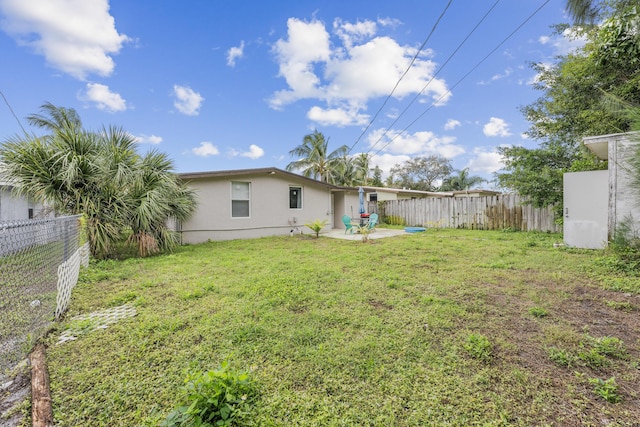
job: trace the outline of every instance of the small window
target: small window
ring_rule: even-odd
[[[378,197],[377,193],[371,193],[370,192],[369,199],[372,202],[376,202],[378,201]]]
[[[250,183],[246,182],[231,182],[232,188],[232,217],[236,218],[249,217],[250,215]]]
[[[289,208],[292,209],[302,209],[302,188],[300,187],[289,187]]]
[[[32,208],[28,208],[28,219],[34,219],[34,209]]]

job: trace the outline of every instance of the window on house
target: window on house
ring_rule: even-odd
[[[300,187],[289,187],[289,208],[292,209],[302,209],[302,188]]]
[[[237,218],[246,217],[250,216],[250,182],[231,182],[232,188],[232,217]]]
[[[371,193],[370,192],[369,199],[372,202],[376,202],[378,201],[378,197],[377,193]]]

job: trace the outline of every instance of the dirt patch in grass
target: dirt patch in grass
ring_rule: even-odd
[[[640,304],[640,295],[612,291],[600,288],[596,285],[563,286],[558,293],[561,297],[547,300],[543,305],[547,314],[539,318],[529,313],[535,304],[527,299],[500,292],[486,295],[488,310],[500,320],[493,324],[498,330],[494,331],[493,339],[498,342],[502,340],[509,344],[499,347],[496,353],[496,363],[515,364],[527,370],[533,378],[547,378],[551,380],[544,385],[555,402],[548,420],[551,425],[593,425],[593,420],[598,419],[601,425],[639,425],[632,420],[640,420],[640,318],[638,308]],[[579,354],[590,354],[592,343],[603,337],[616,338],[623,342],[626,354],[623,358],[605,356],[601,361],[602,366],[591,366],[580,358]],[[611,404],[594,397],[595,391],[589,380],[594,378],[607,379],[615,376],[621,403]],[[565,350],[576,358],[569,366],[560,366],[550,358],[550,348]],[[555,283],[528,281],[528,292],[537,287],[551,293]],[[623,419],[617,419],[616,413],[627,414]],[[536,381],[530,381],[529,388],[536,388]]]

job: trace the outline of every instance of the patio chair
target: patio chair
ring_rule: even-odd
[[[375,227],[377,223],[378,219],[378,215],[374,213],[369,216],[369,221],[367,225],[368,231],[369,229],[372,233],[373,232],[375,231]]]
[[[352,234],[353,234],[354,231],[353,226],[351,222],[351,217],[347,215],[343,215],[342,217],[342,221],[344,224],[346,228],[345,229],[345,234],[348,232]]]

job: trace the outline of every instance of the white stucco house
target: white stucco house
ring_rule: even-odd
[[[327,220],[325,229],[344,228],[341,219],[345,214],[353,217],[359,215],[359,199],[358,188],[335,186],[276,168],[265,168],[187,173],[178,174],[196,194],[198,207],[192,218],[178,225],[183,243],[192,244],[213,240],[224,240],[254,238],[277,235],[288,235],[292,233],[312,233],[304,224],[318,220]]]
[[[608,170],[568,173],[564,173],[564,226],[564,240],[567,245],[573,247],[599,249],[604,248],[613,237],[616,230],[624,221],[630,221],[640,230],[640,193],[631,186],[632,176],[628,162],[640,147],[640,134],[624,133],[583,138],[584,145],[599,158],[608,161]]]

